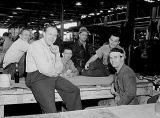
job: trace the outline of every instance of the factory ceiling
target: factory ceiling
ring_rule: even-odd
[[[60,24],[63,20],[64,24],[65,22],[80,21],[85,17],[90,17],[96,15],[108,15],[110,11],[111,13],[116,7],[119,12],[126,12],[127,0],[40,0],[42,1],[36,0],[0,0],[0,28],[6,28],[23,27],[34,28],[38,27],[40,28],[44,26],[46,24]],[[136,1],[140,1],[142,0],[138,0]]]

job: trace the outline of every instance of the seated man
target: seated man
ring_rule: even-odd
[[[72,55],[72,51],[71,48],[65,47],[62,54],[63,55],[62,60],[63,64],[63,68],[61,76],[65,78],[74,77],[72,76],[77,76],[79,72],[78,72],[77,68],[75,68],[73,61],[71,59]]]
[[[12,44],[13,43],[12,39],[10,35],[10,33],[6,32],[4,33],[3,34],[4,41],[3,46],[3,53],[5,53],[9,48]]]
[[[102,61],[102,62],[102,64],[96,64],[99,65],[95,68],[98,68],[103,74],[103,76],[108,76],[108,75],[116,72],[114,70],[110,70],[112,69],[111,67],[108,58],[109,60],[109,53],[111,49],[117,47],[121,47],[119,46],[120,40],[120,31],[117,27],[115,31],[116,32],[112,32],[109,39],[109,44],[101,46],[96,52],[96,54],[91,57],[86,63],[85,65],[85,69],[87,70],[89,69],[91,64],[94,64],[92,63],[96,61],[99,63],[101,63],[101,62],[98,62],[98,58],[99,59],[103,60]],[[94,71],[93,72],[94,74]],[[112,71],[114,72],[111,72]]]
[[[82,109],[80,94],[80,89],[76,86],[66,79],[60,76],[59,76],[63,69],[63,64],[60,55],[59,46],[53,44],[56,42],[58,33],[57,28],[53,26],[49,26],[44,29],[44,37],[39,40],[35,41],[31,43],[27,52],[26,61],[26,69],[27,73],[26,84],[31,90],[36,100],[39,104],[44,114],[45,113],[50,113],[57,112],[55,102],[55,88],[59,94],[66,105],[67,110],[69,111],[74,110],[78,110]]]
[[[119,48],[113,48],[110,52],[109,57],[110,55],[110,61],[112,65],[116,70],[117,71],[114,77],[114,79],[115,79],[111,89],[111,92],[114,96],[115,94],[115,99],[116,105],[123,105],[134,104],[138,104],[138,100],[136,98],[136,76],[134,72],[129,66],[125,65],[125,51],[123,49]]]
[[[30,31],[26,29],[25,29],[21,31],[20,36],[9,48],[5,54],[4,57],[3,63],[4,73],[9,74],[11,74],[13,80],[14,78],[15,68],[16,68],[15,66],[17,62],[19,65],[18,69],[19,71],[19,75],[22,76],[23,76],[25,69],[25,54],[29,46],[29,43],[28,42],[30,38]]]

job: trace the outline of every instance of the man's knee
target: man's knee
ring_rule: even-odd
[[[80,94],[80,90],[76,85],[74,88],[74,93],[76,94]]]

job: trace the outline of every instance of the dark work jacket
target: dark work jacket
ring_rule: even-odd
[[[136,96],[136,89],[137,91],[136,82],[136,76],[133,70],[128,66],[124,64],[118,73],[115,74],[115,81],[114,83],[115,91],[119,94],[120,98],[120,99],[117,104],[120,105],[136,104],[138,104],[138,102]]]
[[[84,70],[85,64],[89,59],[90,57],[89,49],[90,45],[86,43],[86,45],[84,49],[83,45],[78,41],[76,42],[72,45],[72,53],[73,51],[72,61],[74,62],[75,66],[78,70],[80,72],[83,68]]]

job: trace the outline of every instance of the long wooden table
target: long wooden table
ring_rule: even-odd
[[[91,109],[80,110],[67,112],[52,113],[48,114],[28,115],[24,116],[19,116],[5,117],[8,118],[159,118],[160,116],[157,116],[154,109],[155,104],[143,104],[141,105],[125,105],[113,107],[107,107]]]
[[[76,85],[79,86],[82,100],[91,99],[112,98],[113,98],[113,96],[110,92],[110,84],[112,81],[113,76],[103,77],[93,77],[77,76],[79,77],[72,78],[68,81],[70,81]],[[16,104],[33,103],[37,102],[36,101],[31,91],[25,85],[24,81],[20,81],[20,83],[18,84],[12,83],[12,86],[8,89],[4,89],[0,91],[0,117],[4,117],[4,107],[5,105]],[[146,81],[138,81],[137,84],[137,95],[152,95],[153,91],[152,92],[153,85],[150,83]],[[55,90],[55,100],[58,101],[62,101],[62,100],[58,93]]]

